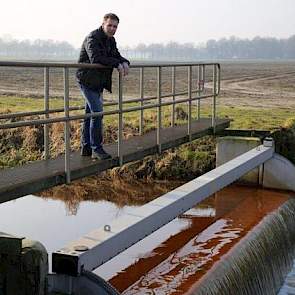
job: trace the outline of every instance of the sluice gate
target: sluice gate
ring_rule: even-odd
[[[54,253],[52,262],[54,274],[50,276],[50,289],[57,291],[61,291],[67,294],[71,294],[75,292],[82,292],[76,294],[84,294],[82,290],[79,286],[79,280],[87,273],[92,271],[137,242],[149,235],[175,218],[182,214],[214,193],[227,186],[258,166],[261,174],[259,178],[267,184],[267,172],[275,155],[272,141],[266,139],[263,144],[239,156],[207,173],[184,185],[145,205],[138,209],[135,214],[126,214],[109,224],[86,235],[82,238],[67,245]],[[230,293],[219,293],[212,289],[209,293],[207,289],[202,293],[198,293],[206,287],[198,288],[194,292],[189,294],[232,294]],[[282,220],[281,225],[285,227],[284,222],[290,222],[289,217],[285,220]],[[286,206],[290,212],[290,207],[293,203],[290,201]],[[241,279],[238,272],[235,280]],[[113,294],[108,290],[106,289],[105,294]],[[93,286],[92,292],[95,294],[96,287]],[[258,294],[269,294],[262,291]],[[290,233],[290,239],[293,239],[292,233]],[[289,267],[288,263],[283,272]],[[277,247],[281,249],[280,242]],[[221,277],[225,272],[220,272]],[[217,283],[223,278],[219,278],[217,282]],[[235,294],[245,294],[243,293],[232,293]],[[274,243],[271,239],[270,244]],[[278,279],[281,283],[282,278]],[[257,238],[259,244],[260,238]],[[255,242],[251,241],[250,244]]]

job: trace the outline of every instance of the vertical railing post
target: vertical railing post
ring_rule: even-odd
[[[65,116],[67,119],[65,123],[65,132],[64,130],[65,136],[65,166],[66,182],[67,184],[71,182],[70,167],[70,121],[68,120],[69,116],[69,70],[66,66],[64,69],[64,110]]]
[[[49,69],[50,68],[46,67],[44,69],[44,105],[45,117],[46,119],[49,118],[49,112],[48,114],[49,108]],[[49,128],[48,124],[45,124],[44,127],[44,158],[45,160],[49,159],[50,155],[49,148]]]
[[[161,89],[162,69],[160,65],[158,68],[157,66],[157,92],[158,104],[157,129],[157,139],[158,153],[161,153],[162,149],[161,148],[161,138],[162,120],[162,113],[161,104],[162,100],[161,95]]]
[[[188,66],[188,100],[189,98],[188,105],[188,132],[187,130],[189,137],[189,141],[193,140],[192,139],[192,104],[192,70],[192,66]]]
[[[201,94],[201,89],[202,73],[202,67],[200,64],[198,67],[198,95],[200,98]],[[200,99],[198,99],[197,102],[197,119],[200,120]]]
[[[213,132],[215,135],[216,129],[216,96],[217,76],[216,64],[214,64],[213,67],[213,90],[212,113],[212,122]]]
[[[176,79],[175,76],[176,68],[174,65],[172,68],[172,94],[173,102],[172,107],[171,122],[171,126],[174,127],[175,125],[175,83]]]
[[[140,136],[141,135],[143,134],[144,122],[144,110],[142,108],[144,104],[144,69],[142,66],[140,69],[140,100],[141,98],[140,104],[141,108],[140,113],[139,132]]]
[[[201,84],[202,88],[201,91],[204,91],[206,76],[206,66],[204,63],[202,66],[202,86]]]
[[[217,70],[218,68],[217,75],[218,73],[217,77],[218,75],[217,81],[218,81],[217,85],[218,83],[217,90],[217,97],[219,95],[220,91],[220,84],[221,80],[220,69],[220,64],[217,64]]]
[[[122,166],[123,164],[122,142],[123,140],[123,84],[122,73],[119,72],[119,76],[118,83],[119,83],[118,88],[118,111],[119,109],[118,118],[118,145],[117,147],[118,151],[119,165]]]

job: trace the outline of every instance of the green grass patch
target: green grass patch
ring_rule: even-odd
[[[238,107],[217,106],[217,116],[221,118],[228,118],[232,119],[230,129],[237,129],[273,130],[280,127],[288,119],[292,117],[293,111],[287,108],[251,108],[236,106]],[[39,111],[44,109],[44,103],[43,99],[8,96],[0,96],[0,113],[5,113],[11,112],[13,113],[31,111]],[[146,131],[156,128],[157,124],[157,108],[144,110],[144,127]],[[139,126],[140,111],[136,111],[123,114],[124,124],[126,124],[138,128]],[[162,124],[165,128],[171,124],[171,120],[172,106],[162,107]],[[62,98],[50,98],[50,109],[63,108],[64,103]],[[104,121],[105,125],[117,126],[118,122],[118,115],[104,116]],[[203,105],[201,108],[201,117],[210,117],[212,112],[210,105]],[[70,100],[70,106],[80,106],[84,105],[84,100],[82,98],[78,100]],[[139,103],[127,103],[122,106],[125,109],[139,106]],[[192,110],[193,119],[197,117],[197,109],[193,105]],[[174,106],[177,108],[181,107],[187,114],[187,106],[184,104]],[[186,118],[178,118],[177,123],[179,124],[187,122]],[[117,108],[117,106],[105,107],[105,110],[113,110]],[[76,111],[73,113],[83,113],[83,111]]]
[[[16,113],[21,112],[26,112],[39,111],[44,110],[44,99],[43,99],[24,97],[4,96],[0,96],[0,113],[4,113],[4,114],[8,112]],[[50,98],[50,109],[61,108],[65,105],[63,99],[57,98]],[[70,106],[79,106],[84,104],[84,103],[82,99],[80,100],[74,100],[70,101]]]
[[[241,107],[218,107],[218,117],[227,117],[233,120],[230,126],[231,129],[242,129],[265,130],[273,130],[278,128],[283,125],[286,120],[294,116],[290,109],[278,108],[257,108],[257,109]]]

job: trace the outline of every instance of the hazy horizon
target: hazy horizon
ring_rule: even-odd
[[[21,40],[52,39],[58,41],[65,41],[72,44],[75,48],[79,48],[85,36],[92,30],[100,26],[103,15],[107,12],[115,12],[120,18],[120,23],[116,37],[119,47],[135,46],[141,43],[149,44],[154,43],[162,43],[166,44],[172,41],[180,43],[189,43],[200,44],[212,39],[216,40],[233,36],[244,39],[252,39],[257,36],[264,37],[287,38],[294,34],[295,20],[293,16],[295,9],[295,0],[261,0],[257,1],[251,0],[209,0],[205,2],[198,0],[184,0],[180,2],[175,0],[165,0],[159,1],[153,0],[142,2],[133,0],[105,2],[105,3],[93,0],[85,0],[82,5],[79,0],[42,2],[35,0],[27,0],[21,1],[11,0],[1,5],[3,13],[0,19],[0,38],[10,36],[14,39]]]
[[[205,40],[205,41],[201,43],[187,42],[178,42],[174,40],[170,40],[169,42],[162,43],[160,42],[147,44],[147,43],[142,42],[135,44],[132,46],[128,45],[124,46],[118,46],[121,48],[127,48],[134,49],[139,45],[143,44],[147,46],[147,47],[152,45],[155,44],[166,46],[170,43],[175,43],[179,45],[191,44],[195,46],[196,46],[196,48],[204,46],[206,46],[206,42],[209,41],[213,40],[217,42],[224,39],[229,40],[233,38],[237,40],[243,40],[241,41],[247,40],[252,41],[256,38],[259,38],[264,39],[264,37],[258,35],[251,38],[241,38],[238,36],[221,37],[221,38],[214,40],[216,39]],[[51,41],[59,43],[66,42],[70,45],[73,46],[75,50],[79,50],[81,46],[75,46],[74,44],[70,43],[66,40],[57,40],[45,38],[43,39],[18,39],[13,36],[9,34],[6,34],[2,36],[0,34],[0,39],[5,42],[12,42],[10,41],[22,42],[28,40],[33,44],[34,42],[39,40],[44,41]],[[295,34],[288,36],[285,38],[280,38],[272,36],[265,37],[266,38],[274,38],[278,40],[284,40],[289,38],[295,36]]]

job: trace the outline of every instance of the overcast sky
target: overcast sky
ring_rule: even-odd
[[[295,0],[103,0],[52,0],[48,1],[40,0],[1,0],[0,27],[0,37],[7,35],[20,40],[27,39],[53,39],[68,42],[79,48],[85,35],[100,25],[103,15],[108,12],[115,12],[120,18],[120,24],[116,36],[119,46],[133,46],[139,43],[165,43],[172,41],[183,43],[190,42],[198,44],[211,39],[227,38],[233,35],[242,38],[252,38],[256,36],[285,38],[295,34]]]

